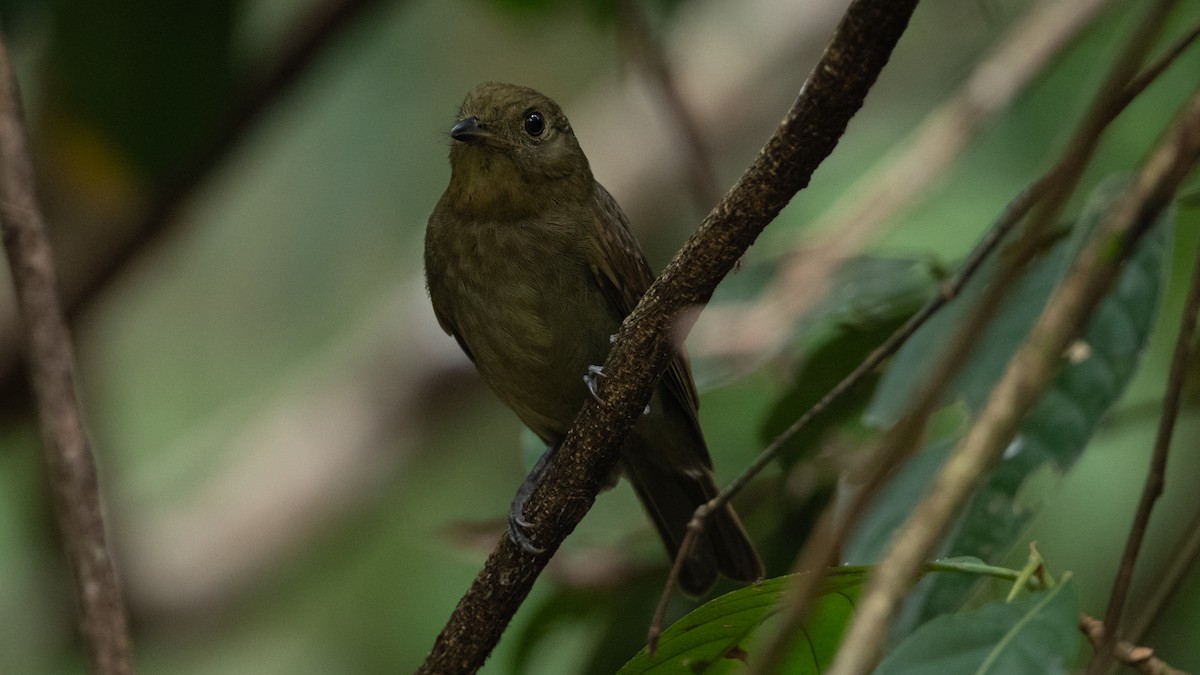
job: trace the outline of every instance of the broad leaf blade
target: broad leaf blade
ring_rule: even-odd
[[[744,672],[747,664],[756,658],[761,639],[771,634],[780,603],[786,600],[791,587],[803,575],[789,575],[763,581],[716,598],[683,617],[662,633],[657,652],[651,657],[644,649],[619,670],[619,675],[694,673],[709,675]],[[805,627],[794,639],[781,671],[794,675],[822,673],[831,664],[870,568],[865,567],[841,567],[828,570],[823,589]],[[1020,572],[986,565],[977,559],[963,557],[936,561],[925,566],[921,574],[934,577],[957,576],[1001,578],[1012,584]]]
[[[747,659],[752,659],[756,649],[753,639],[754,633],[776,614],[779,602],[795,579],[794,575],[767,580],[714,599],[681,619],[662,633],[656,653],[652,656],[643,649],[619,671],[619,675],[686,673],[713,675],[720,673],[741,672]],[[818,673],[830,664],[867,572],[866,568],[840,568],[829,572],[824,590],[814,609],[802,639],[798,639],[787,659],[790,673]]]
[[[1067,673],[1078,649],[1080,637],[1076,626],[1078,609],[1074,586],[1067,574],[1059,585],[1045,592],[1031,594],[1012,603],[998,601],[987,604],[972,612],[942,616],[928,622],[899,644],[875,670],[875,675],[914,675],[935,672],[989,675],[1039,673]]]

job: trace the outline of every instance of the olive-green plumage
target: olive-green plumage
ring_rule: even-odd
[[[491,388],[543,440],[553,446],[562,440],[589,393],[583,380],[589,366],[603,363],[610,348],[610,339],[654,278],[619,206],[594,179],[586,158],[558,104],[530,88],[490,82],[481,84],[467,95],[451,133],[451,180],[428,222],[425,249],[427,285],[440,326],[455,337]],[[694,509],[715,494],[710,459],[696,419],[697,397],[687,362],[681,348],[623,448],[620,465],[653,520],[670,553],[674,556]],[[732,509],[726,508],[712,516],[681,577],[682,588],[696,595],[710,588],[719,572],[736,579],[753,580],[762,576],[762,564]]]

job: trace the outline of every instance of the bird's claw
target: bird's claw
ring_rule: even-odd
[[[599,403],[604,403],[598,393],[598,377],[606,377],[602,366],[594,365],[587,366],[587,373],[583,376],[583,380],[591,396]]]
[[[538,555],[545,552],[545,548],[536,546],[526,531],[534,525],[532,523],[524,519],[523,515],[515,511],[510,511],[507,521],[507,532],[510,539],[523,550],[527,553],[534,555]]]

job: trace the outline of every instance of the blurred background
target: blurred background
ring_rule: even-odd
[[[495,541],[532,445],[433,319],[422,280],[424,222],[448,181],[448,130],[463,96],[478,81],[494,79],[534,86],[562,103],[599,179],[623,206],[658,270],[756,153],[796,95],[846,4],[843,0],[682,0],[635,2],[520,0],[296,1],[4,0],[0,20],[18,70],[45,208],[72,317],[87,421],[100,464],[111,537],[127,592],[140,673],[399,673],[415,668]],[[791,259],[821,253],[844,224],[826,210],[858,195],[856,184],[969,78],[979,61],[1036,3],[1019,0],[927,0],[837,151],[758,243],[703,317],[690,344],[702,393],[701,415],[720,479],[730,480],[765,444],[773,413],[794,385],[817,330],[847,320],[814,296],[798,303],[796,315],[750,312]],[[920,298],[969,250],[1006,202],[1052,162],[1137,15],[1140,1],[1112,0],[1026,86],[983,123],[947,173],[923,185],[921,199],[839,254],[904,262]],[[551,565],[484,671],[490,673],[612,673],[639,648],[667,563],[628,486],[607,492]],[[1011,560],[1034,538],[1054,571],[1074,570],[1084,611],[1101,615],[1150,451],[1188,266],[1200,238],[1200,210],[1195,199],[1179,207],[1160,311],[1135,377],[1070,473],[1043,477],[1041,501]],[[60,552],[23,373],[18,366],[11,288],[5,281],[0,296],[0,674],[81,672],[68,574]],[[811,447],[754,482],[738,504],[774,575],[785,573],[838,469],[832,455],[866,432],[851,424],[806,441]],[[1196,83],[1200,57],[1193,49],[1115,123],[1082,184],[1083,195],[1108,174],[1134,168]],[[1196,510],[1198,402],[1194,387],[1186,399],[1170,473],[1131,605],[1150,594]],[[1200,578],[1193,572],[1154,616],[1145,641],[1177,667],[1200,668],[1194,618],[1200,610]],[[1163,45],[1200,17],[1200,1],[1188,0],[1175,12]]]

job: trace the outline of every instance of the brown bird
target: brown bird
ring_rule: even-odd
[[[564,437],[595,383],[590,379],[611,348],[610,340],[654,277],[620,207],[594,177],[568,121],[557,103],[531,88],[490,82],[478,85],[467,96],[450,131],[451,180],[428,222],[425,246],[426,278],[439,325],[456,339],[490,387],[549,447],[546,460]],[[621,451],[619,468],[632,484],[672,557],[676,554],[695,508],[716,495],[708,452],[697,419],[697,393],[682,346]],[[719,572],[738,580],[756,580],[764,574],[761,561],[732,508],[714,513],[683,569],[680,587],[696,596],[710,589]],[[529,549],[520,508],[539,476],[537,468],[516,498],[510,518],[510,534]]]

